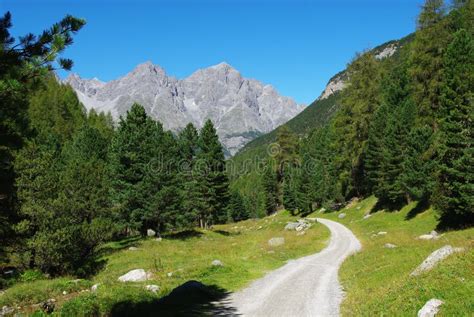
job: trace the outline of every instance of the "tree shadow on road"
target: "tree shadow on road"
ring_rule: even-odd
[[[125,301],[117,303],[112,309],[110,316],[116,317],[131,316],[227,316],[238,316],[236,309],[228,303],[229,292],[215,285],[205,285],[196,281],[188,281],[173,290],[169,295],[157,300],[138,302]]]

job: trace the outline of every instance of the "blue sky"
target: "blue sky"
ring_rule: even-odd
[[[225,61],[240,71],[243,76],[253,78],[273,85],[281,94],[292,97],[298,102],[309,104],[318,96],[330,77],[344,68],[356,52],[376,46],[386,41],[402,37],[414,31],[422,0],[315,0],[311,1],[295,0],[218,0],[189,1],[113,0],[0,0],[0,10],[13,12],[13,35],[22,35],[28,32],[39,33],[68,13],[87,20],[87,24],[76,37],[74,45],[66,51],[65,56],[73,59],[75,63],[73,71],[86,78],[97,77],[102,80],[107,81],[126,74],[138,64],[149,60],[163,67],[168,74],[180,78],[186,77],[196,70]]]

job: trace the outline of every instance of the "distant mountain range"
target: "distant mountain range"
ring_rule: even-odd
[[[300,113],[306,107],[296,103],[293,99],[279,95],[273,87],[252,79],[243,78],[237,70],[225,63],[198,70],[187,78],[181,80],[168,76],[162,68],[149,62],[139,65],[124,77],[108,82],[103,82],[97,79],[84,79],[75,74],[70,75],[64,82],[70,84],[77,93],[80,100],[87,109],[94,109],[98,111],[110,112],[115,119],[126,113],[134,102],[140,103],[146,110],[149,115],[162,123],[164,127],[173,131],[178,131],[186,126],[190,121],[199,129],[207,119],[211,119],[215,125],[219,136],[228,156],[233,155],[247,143],[259,136],[275,129]]]

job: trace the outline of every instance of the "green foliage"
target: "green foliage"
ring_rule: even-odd
[[[245,206],[244,201],[242,196],[239,192],[235,191],[231,191],[231,197],[229,205],[231,219],[236,222],[239,221],[245,220],[249,218],[249,214],[248,210]]]
[[[444,59],[444,72],[441,99],[442,118],[440,122],[440,144],[437,159],[438,167],[436,192],[434,196],[436,204],[441,212],[441,216],[451,223],[457,223],[470,224],[474,223],[474,172],[472,168],[474,164],[474,129],[473,125],[474,117],[474,40],[468,32],[462,29],[454,34],[454,38],[448,47]]]

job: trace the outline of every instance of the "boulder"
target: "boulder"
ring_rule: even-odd
[[[134,269],[123,275],[118,278],[119,281],[124,282],[138,282],[145,281],[151,278],[151,273],[144,271],[146,270],[140,269]]]
[[[299,223],[297,222],[288,222],[285,227],[284,229],[287,230],[296,230],[297,226],[298,228]]]
[[[430,270],[439,262],[443,260],[455,252],[458,252],[464,250],[461,248],[454,248],[449,245],[447,245],[433,252],[409,275],[414,276],[416,276],[421,274],[422,272]]]
[[[346,217],[346,214],[344,213],[342,213],[337,216],[339,217],[337,218],[342,219]]]
[[[100,284],[98,283],[99,284],[94,284],[91,288],[91,292],[96,292]]]
[[[280,246],[284,244],[285,243],[285,239],[282,237],[273,237],[275,238],[271,238],[268,242],[269,246],[274,247]]]
[[[217,260],[213,260],[211,264],[213,266],[223,266],[223,263],[219,260],[215,259]]]
[[[153,237],[157,234],[156,233],[155,231],[151,229],[147,229],[147,236],[149,237]]]
[[[386,248],[393,249],[391,248],[396,248],[397,246],[393,244],[389,243],[387,243],[383,246]]]
[[[417,316],[420,317],[435,317],[438,312],[440,307],[444,302],[438,299],[430,299],[418,312]]]
[[[156,294],[159,290],[160,289],[159,286],[155,285],[147,285],[146,284],[145,289],[152,292]]]

